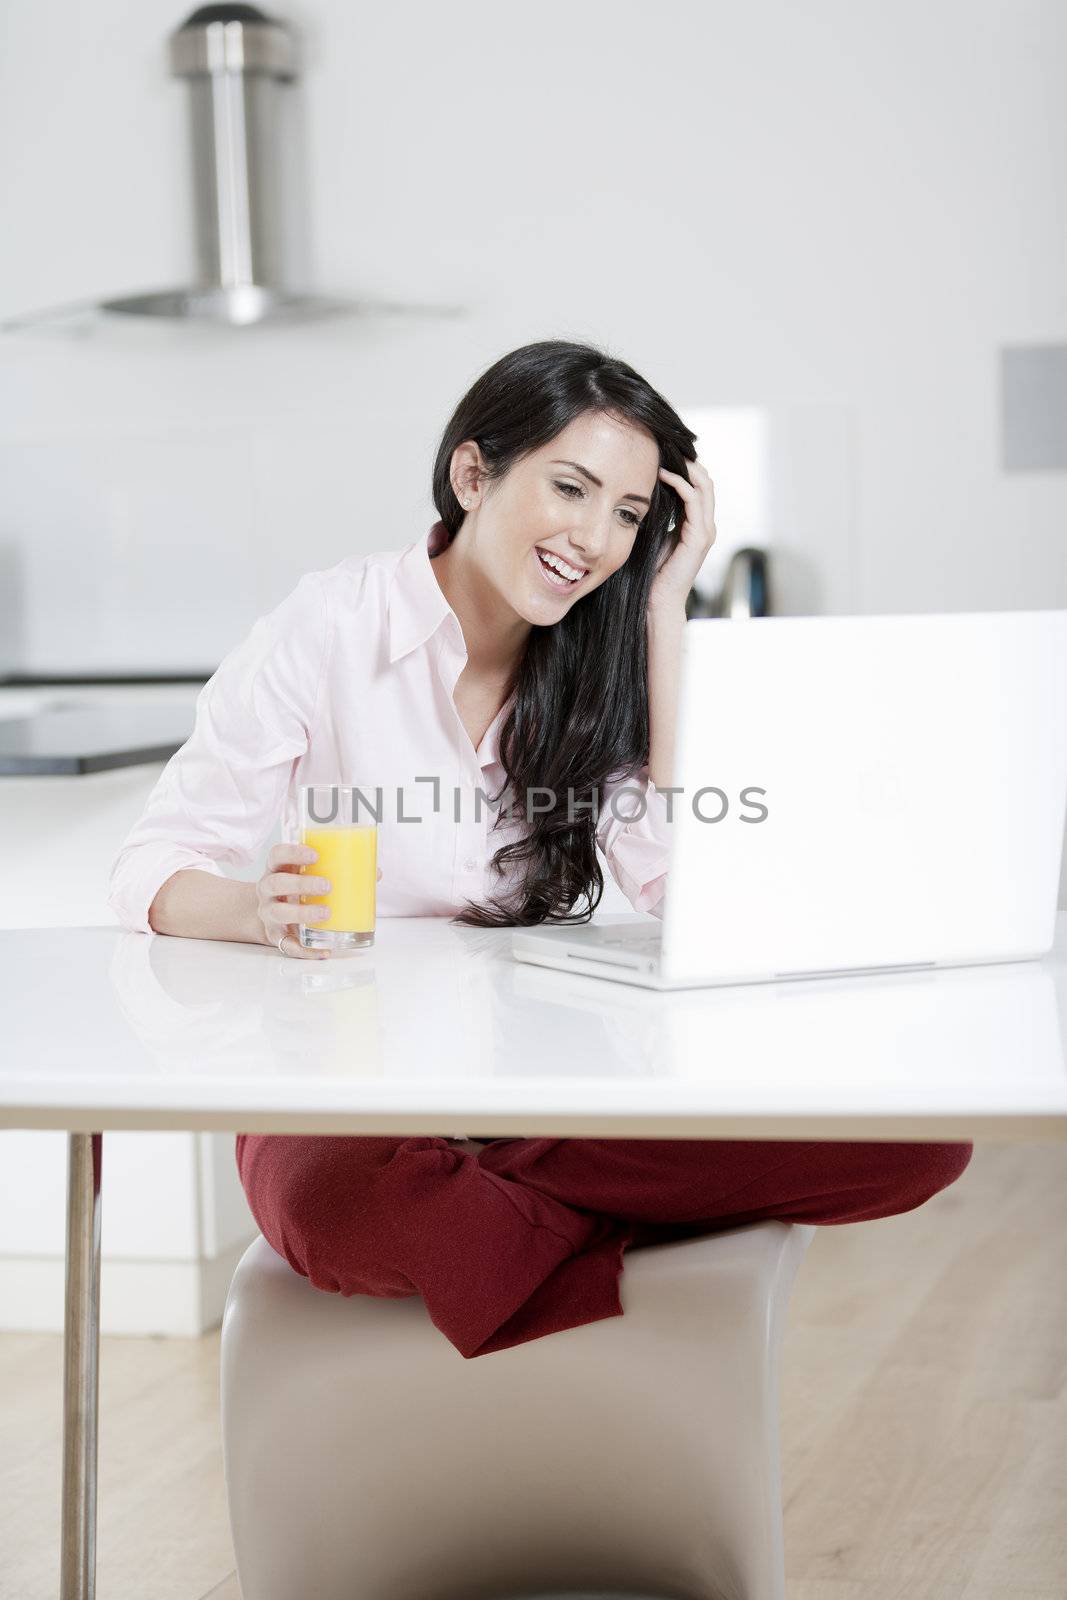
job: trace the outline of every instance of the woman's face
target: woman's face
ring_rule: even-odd
[[[633,424],[620,422],[602,413],[589,412],[576,419],[544,446],[521,460],[495,485],[473,487],[473,469],[481,459],[472,441],[459,446],[452,459],[452,479],[462,504],[464,493],[472,499],[462,524],[469,551],[492,585],[520,617],[535,625],[556,623],[574,602],[608,579],[628,559],[658,480],[659,452],[653,436]]]

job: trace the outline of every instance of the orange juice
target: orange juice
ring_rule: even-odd
[[[326,895],[301,895],[301,904],[325,905],[331,909],[329,917],[317,920],[313,928],[344,932],[373,932],[375,928],[377,825],[312,826],[301,829],[301,842],[317,851],[317,860],[301,866],[300,873],[328,879],[333,887]]]

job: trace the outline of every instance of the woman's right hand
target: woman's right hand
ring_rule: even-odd
[[[300,905],[300,895],[320,895],[329,893],[332,885],[328,879],[300,873],[301,868],[318,860],[314,847],[283,841],[271,847],[267,859],[267,869],[256,885],[258,919],[264,933],[263,942],[273,944],[284,955],[314,960],[329,956],[329,950],[304,948],[299,942],[299,927],[301,923],[313,925],[329,916],[329,907],[318,905]],[[300,875],[299,889],[292,882],[292,874]],[[382,874],[378,868],[377,879],[381,880]]]

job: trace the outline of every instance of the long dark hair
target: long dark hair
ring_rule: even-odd
[[[514,703],[500,730],[500,757],[514,798],[544,787],[557,797],[553,810],[535,812],[524,838],[498,849],[491,865],[502,877],[509,862],[522,865],[521,885],[509,899],[491,895],[485,905],[470,901],[451,921],[474,927],[527,926],[547,921],[588,922],[603,894],[603,876],[596,856],[596,803],[605,780],[634,774],[649,758],[646,608],[655,573],[678,541],[685,508],[678,494],[659,477],[628,560],[552,626],[533,625],[514,683]],[[463,441],[476,441],[485,464],[482,482],[497,482],[522,458],[545,445],[580,415],[595,411],[644,428],[659,446],[659,465],[686,476],[684,462],[695,460],[695,437],[667,401],[627,363],[592,345],[545,339],[510,351],[488,368],[460,400],[441,437],[433,472],[433,500],[451,539],[465,517],[451,482],[452,454]],[[570,915],[583,896],[589,903]],[[574,820],[568,820],[568,791]]]

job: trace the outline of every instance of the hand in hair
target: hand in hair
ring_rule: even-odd
[[[689,479],[660,466],[659,473],[676,491],[685,506],[685,517],[677,544],[658,570],[650,590],[649,610],[677,610],[684,613],[686,601],[698,573],[716,537],[714,484],[706,469],[697,459],[689,464]]]

